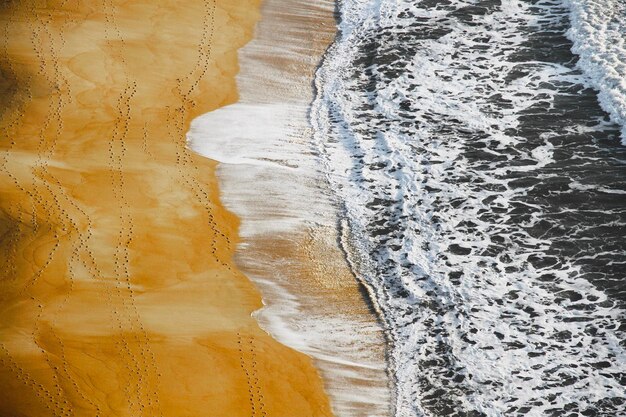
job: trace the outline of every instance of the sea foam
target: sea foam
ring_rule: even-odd
[[[626,3],[622,0],[567,0],[570,10],[571,27],[567,33],[574,45],[573,50],[580,58],[579,65],[587,77],[590,85],[598,91],[598,97],[603,109],[610,115],[612,121],[621,125],[621,136],[622,144],[626,146]]]
[[[620,133],[597,104],[595,91],[584,86],[588,79],[575,66],[570,43],[565,36],[570,12],[563,3],[552,1],[493,0],[473,1],[344,0],[340,4],[340,34],[323,61],[315,81],[318,93],[311,112],[315,136],[330,182],[343,203],[343,216],[348,227],[345,249],[356,274],[367,283],[385,322],[393,346],[390,357],[396,388],[396,410],[398,416],[497,416],[624,415],[626,358],[623,329],[625,205],[620,191],[626,189],[622,174],[626,155],[610,139]]]

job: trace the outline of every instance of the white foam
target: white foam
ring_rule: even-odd
[[[244,239],[266,233],[283,233],[302,229],[310,219],[315,219],[328,210],[329,198],[319,194],[317,174],[315,163],[306,143],[306,131],[290,125],[307,111],[303,104],[288,104],[277,102],[265,104],[242,102],[203,115],[193,121],[189,135],[189,146],[200,154],[220,162],[218,175],[225,185],[222,199],[227,208],[233,211],[243,219],[240,234]]]
[[[568,36],[574,44],[573,51],[581,57],[578,64],[587,76],[588,82],[594,89],[598,90],[599,101],[602,107],[610,116],[612,121],[622,126],[621,135],[622,144],[626,146],[626,3],[622,0],[566,0],[571,10],[570,15],[571,27],[568,32]]]
[[[240,234],[243,240],[237,251],[237,264],[263,293],[264,308],[254,314],[261,327],[282,343],[311,356],[320,370],[335,413],[341,416],[381,416],[389,414],[390,397],[381,329],[372,315],[349,314],[349,307],[332,310],[327,307],[330,294],[316,293],[303,287],[305,274],[298,260],[283,256],[280,249],[267,246],[282,245],[297,254],[304,239],[314,241],[326,250],[340,251],[336,246],[337,212],[334,197],[320,171],[311,136],[308,113],[312,96],[312,78],[323,35],[330,40],[335,32],[334,26],[312,27],[322,16],[327,22],[335,9],[332,0],[313,2],[302,0],[266,0],[255,39],[239,51],[239,59],[242,71],[237,80],[241,96],[239,102],[194,119],[187,142],[194,151],[220,162],[218,173],[223,204],[241,218]],[[333,285],[335,268],[329,264],[328,255],[312,250],[310,262],[321,268],[321,279]]]
[[[454,0],[426,8],[408,0],[344,0],[341,4],[341,34],[328,53],[316,77],[317,94],[312,113],[316,137],[331,183],[343,202],[352,237],[346,247],[356,272],[369,284],[393,339],[392,368],[397,384],[397,416],[432,415],[425,405],[446,397],[457,416],[473,410],[488,416],[519,415],[542,416],[573,401],[583,408],[608,397],[623,397],[623,387],[608,373],[626,372],[626,353],[619,343],[619,333],[612,331],[625,313],[607,301],[607,296],[579,277],[580,268],[564,260],[562,265],[535,269],[528,259],[549,249],[553,242],[531,236],[524,228],[537,224],[544,218],[540,206],[526,205],[534,211],[522,225],[510,224],[506,219],[531,189],[510,185],[506,175],[516,172],[531,178],[554,161],[554,148],[547,133],[530,147],[514,147],[525,139],[514,134],[526,109],[551,104],[556,94],[552,84],[582,84],[583,78],[569,67],[553,63],[516,61],[512,55],[529,42],[528,28],[542,24],[526,1],[503,0],[495,12],[474,16],[470,25],[448,13],[477,2]],[[465,155],[480,142],[494,158],[478,168]],[[560,300],[559,292],[581,294],[593,301],[583,313],[571,307],[575,302]],[[434,39],[421,39],[419,31],[443,26],[449,31]],[[481,253],[502,238],[507,249],[499,256]],[[534,7],[546,9],[544,19],[561,18],[550,14],[557,2],[540,2]],[[541,275],[553,274],[557,291],[541,284]],[[604,329],[594,337],[586,332],[586,319]],[[610,371],[594,369],[591,362],[610,361]],[[382,60],[385,52],[401,49],[400,58]],[[453,254],[453,244],[471,249],[471,254]],[[387,38],[412,33],[408,40],[385,43]],[[570,376],[575,382],[567,388],[559,383]],[[508,107],[489,100],[496,93]],[[572,335],[569,342],[558,341],[558,334]],[[524,70],[511,80],[505,78],[520,67]],[[447,372],[465,379],[454,384]],[[427,28],[415,29],[416,22],[427,22]],[[449,277],[454,273],[461,273],[456,284]],[[380,61],[370,63],[368,53]]]

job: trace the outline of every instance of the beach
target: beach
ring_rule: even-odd
[[[13,416],[327,416],[333,413],[321,378],[310,357],[282,344],[261,329],[252,314],[262,306],[260,293],[232,260],[238,244],[239,219],[222,206],[215,173],[217,163],[186,149],[186,133],[193,118],[239,99],[234,78],[239,69],[236,51],[251,39],[260,14],[260,1],[159,2],[106,0],[94,6],[75,1],[49,2],[45,8],[34,2],[4,2],[0,14],[3,35],[2,56],[2,172],[0,190],[3,276],[0,285],[0,415]]]
[[[202,115],[192,122],[189,137],[189,148],[207,157],[219,161],[218,176],[224,204],[241,219],[241,242],[235,256],[236,262],[262,292],[265,307],[255,315],[262,327],[281,342],[312,357],[321,375],[334,412],[341,416],[392,416],[393,379],[387,372],[386,348],[387,344],[375,305],[370,303],[369,290],[354,274],[343,248],[347,230],[340,225],[341,207],[334,195],[315,149],[310,118],[310,107],[315,95],[314,81],[319,64],[336,35],[336,3],[331,0],[312,2],[304,0],[265,0],[262,6],[262,18],[258,23],[254,39],[239,51],[241,70],[236,79],[240,94],[238,102]]]
[[[412,0],[98,0],[5,0],[0,7],[0,417],[336,417],[625,416],[626,352],[626,146],[626,6],[623,0],[416,1]]]

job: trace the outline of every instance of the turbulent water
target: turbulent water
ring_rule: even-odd
[[[574,43],[574,52],[580,56],[579,65],[588,77],[588,81],[591,86],[599,91],[599,99],[603,109],[608,113],[613,121],[622,125],[622,144],[626,145],[626,0],[569,0],[571,27],[567,35]]]
[[[406,416],[626,416],[626,151],[619,138],[626,138],[625,1],[618,0],[340,0],[340,31],[316,77],[317,96],[311,114],[317,146],[331,183],[343,205],[347,252],[355,272],[368,286],[387,328],[391,343],[390,364],[396,387],[396,415]]]

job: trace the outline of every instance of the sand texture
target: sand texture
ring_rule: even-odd
[[[1,49],[0,200],[1,268],[0,298],[0,415],[8,417],[33,416],[151,416],[187,417],[325,416],[331,414],[321,380],[308,357],[280,344],[260,329],[250,313],[261,306],[260,294],[231,261],[237,242],[238,219],[220,205],[214,163],[187,150],[185,135],[192,117],[236,101],[237,49],[249,41],[259,15],[259,0],[160,1],[110,0],[88,2],[64,1],[4,1],[0,7]]]
[[[202,154],[221,162],[218,171],[224,204],[241,218],[240,234],[242,241],[236,255],[237,263],[262,291],[268,306],[256,315],[261,325],[280,341],[313,357],[323,379],[334,412],[341,417],[376,417],[393,415],[393,388],[388,373],[383,328],[372,308],[368,308],[366,290],[354,276],[339,243],[344,237],[338,227],[341,209],[327,181],[321,159],[316,154],[309,116],[310,107],[314,96],[313,81],[322,56],[336,36],[335,4],[334,0],[263,0],[262,15],[253,40],[239,50],[240,72],[237,76],[240,100],[195,119],[190,130],[190,147]],[[248,120],[249,124],[239,124],[237,120]]]

